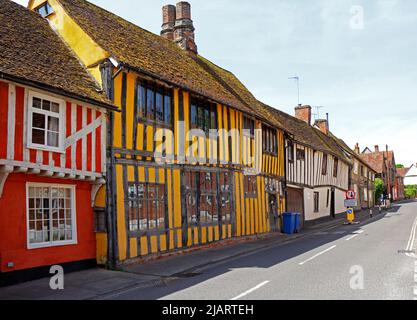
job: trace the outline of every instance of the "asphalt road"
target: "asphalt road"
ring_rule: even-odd
[[[370,299],[397,300],[417,300],[417,256],[404,251],[416,250],[417,239],[413,239],[417,230],[412,231],[413,225],[417,224],[417,202],[395,206],[392,211],[357,226],[343,226],[327,232],[322,232],[271,248],[207,267],[188,278],[183,278],[170,281],[164,286],[133,289],[107,297],[109,299],[120,299],[219,300],[252,300],[321,299],[362,300]]]

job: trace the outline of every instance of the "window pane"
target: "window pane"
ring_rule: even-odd
[[[146,115],[146,91],[144,87],[143,86],[139,86],[138,95],[138,116],[141,117],[145,117]]]
[[[157,92],[156,95],[156,120],[161,122],[164,121],[163,110],[163,97],[161,93]]]
[[[59,104],[52,102],[51,107],[51,111],[55,113],[59,113]]]
[[[194,127],[198,126],[197,125],[197,107],[195,105],[191,105],[191,125]]]
[[[41,109],[41,99],[37,98],[33,98],[33,107],[36,108]]]
[[[37,11],[42,17],[46,17],[47,15],[47,10],[45,5],[42,6],[37,9]]]
[[[59,147],[59,134],[57,133],[48,131],[48,138],[47,145],[51,147]]]
[[[165,96],[164,103],[164,122],[167,124],[172,124],[172,118],[171,101],[171,97],[169,96]]]
[[[42,103],[42,109],[48,111],[50,111],[51,107],[51,105],[50,101],[46,100],[43,100]]]
[[[59,118],[52,117],[48,117],[48,130],[52,131],[59,132]]]
[[[150,89],[148,89],[147,92],[147,115],[149,119],[154,119],[154,101],[155,103],[154,95],[154,91]]]
[[[45,131],[43,130],[36,129],[32,129],[32,143],[37,144],[45,145]]]
[[[33,113],[32,118],[32,126],[35,128],[45,129],[45,115],[37,113]]]

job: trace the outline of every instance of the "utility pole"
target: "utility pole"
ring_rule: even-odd
[[[300,89],[299,80],[300,80],[298,76],[294,76],[294,77],[287,78],[290,80],[295,80],[297,85],[297,91],[298,101],[297,105],[300,105]]]

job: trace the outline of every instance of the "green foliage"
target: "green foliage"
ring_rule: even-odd
[[[375,198],[376,202],[378,202],[383,194],[384,194],[384,183],[382,179],[378,178],[376,178],[375,181]]]
[[[409,185],[405,187],[405,197],[409,199],[415,199],[417,196],[417,185]]]
[[[400,169],[405,168],[405,166],[401,164],[398,164],[397,163],[396,168]]]

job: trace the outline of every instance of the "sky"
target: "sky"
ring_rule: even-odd
[[[196,31],[196,42],[201,55],[235,74],[259,100],[293,115],[298,102],[296,81],[287,79],[294,76],[300,77],[300,103],[311,105],[316,116],[322,118],[329,113],[331,131],[344,140],[352,147],[358,142],[361,148],[379,146],[384,150],[386,145],[395,151],[396,162],[409,166],[417,160],[417,0],[294,0],[189,0],[192,6],[192,17]],[[94,3],[152,32],[159,34],[162,22],[161,6],[170,3],[166,0],[90,0]],[[15,0],[26,5],[28,0]]]

